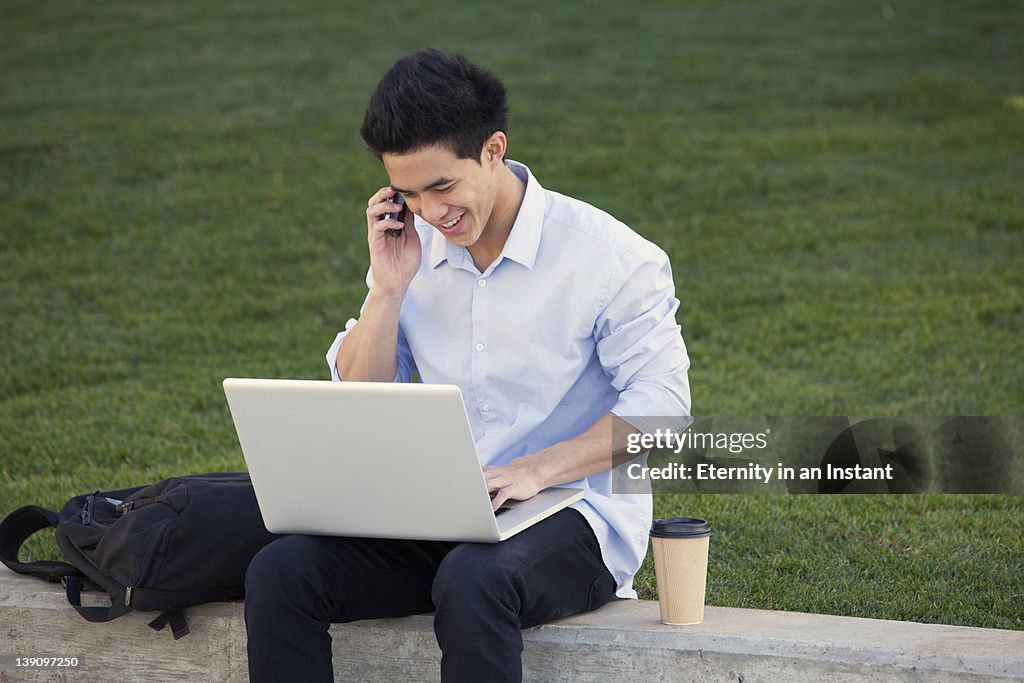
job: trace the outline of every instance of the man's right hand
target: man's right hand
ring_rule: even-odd
[[[367,211],[368,241],[374,286],[384,294],[402,296],[419,269],[421,260],[421,242],[414,225],[414,218],[411,210],[407,210],[404,222],[384,218],[385,213],[397,213],[402,208],[390,200],[397,193],[390,186],[379,189],[369,200]],[[400,230],[397,236],[390,234],[388,230]]]

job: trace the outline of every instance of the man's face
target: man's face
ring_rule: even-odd
[[[382,160],[391,180],[391,186],[403,195],[410,210],[429,223],[454,245],[468,248],[475,244],[484,233],[494,207],[497,185],[496,164],[483,155],[481,164],[472,159],[458,158],[446,145],[432,145],[404,154],[382,154]]]

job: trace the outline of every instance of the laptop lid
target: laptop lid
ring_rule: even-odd
[[[493,514],[462,397],[456,385],[228,378],[224,382],[225,393],[266,527],[272,532],[365,537],[490,542],[502,540],[583,497],[579,489],[550,488],[529,501],[511,503],[507,512],[497,516]]]

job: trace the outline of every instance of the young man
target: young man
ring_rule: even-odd
[[[435,630],[442,653],[441,676],[445,681],[521,680],[521,629],[599,606],[616,597],[636,597],[630,584],[645,555],[651,516],[651,497],[613,492],[610,470],[628,431],[646,416],[689,416],[688,356],[674,315],[678,305],[666,254],[610,216],[586,204],[544,189],[525,166],[506,159],[507,104],[504,86],[490,73],[458,56],[425,50],[398,60],[381,81],[367,108],[361,134],[387,170],[391,183],[369,198],[366,214],[370,258],[369,291],[358,320],[349,320],[326,355],[334,380],[405,381],[456,384],[461,388],[495,509],[508,499],[528,499],[547,486],[570,485],[585,490],[582,500],[498,545],[290,536],[269,545],[252,561],[247,578],[246,616],[251,680],[331,680],[330,623],[436,611]],[[401,194],[409,210],[401,222],[385,215],[399,212],[395,194]]]

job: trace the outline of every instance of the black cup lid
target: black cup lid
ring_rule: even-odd
[[[653,521],[650,533],[651,536],[663,538],[697,538],[707,536],[711,534],[710,526],[706,520],[698,518],[673,517],[675,518],[661,518]]]

